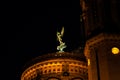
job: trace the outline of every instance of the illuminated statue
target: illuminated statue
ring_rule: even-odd
[[[57,50],[59,50],[59,52],[64,52],[63,49],[67,47],[63,41],[62,43],[62,38],[60,37],[63,37],[64,31],[64,27],[62,27],[61,33],[59,32],[57,32],[57,38],[60,44],[61,45],[57,46]]]

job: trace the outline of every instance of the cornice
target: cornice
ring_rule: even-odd
[[[90,52],[90,48],[93,47],[95,47],[96,44],[96,46],[100,44],[105,40],[111,40],[120,41],[120,34],[112,34],[102,33],[88,40],[87,41],[86,43],[84,52],[86,57],[90,57],[88,56]]]

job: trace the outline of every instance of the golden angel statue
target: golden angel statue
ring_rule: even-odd
[[[64,27],[62,27],[61,33],[59,32],[57,32],[57,38],[60,44],[61,45],[57,46],[57,50],[59,50],[59,52],[64,52],[63,49],[67,47],[63,41],[62,43],[62,39],[64,32]]]

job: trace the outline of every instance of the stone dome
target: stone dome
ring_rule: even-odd
[[[21,80],[30,80],[37,77],[37,75],[38,73],[41,77],[41,79],[46,80],[51,80],[51,78],[56,78],[56,80],[61,80],[65,77],[63,77],[64,75],[69,76],[69,79],[73,79],[74,80],[78,78],[78,80],[87,80],[87,65],[85,57],[83,54],[74,53],[64,52],[54,52],[56,53],[51,53],[40,56],[37,57],[25,65],[25,69],[21,77]]]

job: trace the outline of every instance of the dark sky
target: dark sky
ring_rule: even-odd
[[[2,61],[2,69],[7,68],[2,74],[6,76],[8,75],[11,77],[5,77],[3,78],[7,78],[10,80],[20,80],[20,76],[22,72],[22,69],[25,64],[26,63],[32,59],[40,55],[42,55],[48,53],[56,52],[57,51],[56,48],[59,44],[57,40],[56,32],[59,31],[61,31],[63,25],[65,29],[63,40],[66,43],[67,47],[64,51],[71,51],[76,49],[80,47],[78,46],[82,46],[82,36],[80,24],[80,14],[79,1],[70,1],[69,3],[65,2],[61,4],[56,4],[56,6],[52,7],[47,6],[47,8],[43,7],[37,6],[37,8],[32,8],[28,9],[26,8],[20,11],[17,12],[19,13],[12,16],[10,17],[14,19],[9,19],[11,20],[13,20],[9,22],[13,24],[10,25],[15,27],[9,27],[7,28],[7,32],[8,48],[8,52],[7,54],[3,54],[1,59],[3,60],[4,58],[4,61]]]

